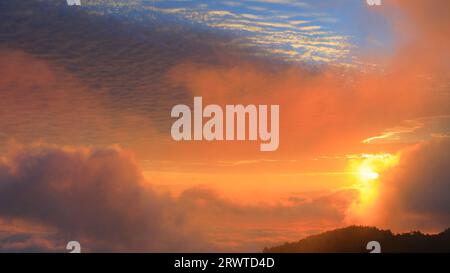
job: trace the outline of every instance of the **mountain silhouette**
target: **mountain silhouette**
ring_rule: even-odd
[[[290,243],[286,243],[282,245],[268,248],[264,248],[263,253],[367,253],[371,251],[366,249],[367,242],[374,241],[380,242],[382,253],[403,253],[414,252],[423,253],[450,252],[450,228],[438,234],[432,235],[424,234],[418,231],[400,234],[394,234],[389,230],[381,230],[375,227],[353,226],[338,229],[307,237],[297,242]]]

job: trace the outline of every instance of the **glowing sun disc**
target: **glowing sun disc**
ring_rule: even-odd
[[[375,180],[379,178],[379,174],[376,172],[371,168],[367,166],[361,166],[358,172],[360,179],[367,181],[368,180]]]

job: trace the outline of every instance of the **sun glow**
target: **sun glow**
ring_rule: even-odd
[[[359,158],[351,160],[350,165],[351,171],[355,176],[359,184],[364,186],[368,184],[368,182],[378,180],[382,174],[382,173],[393,166],[397,163],[397,156],[390,154],[362,154]]]
[[[350,165],[351,172],[355,181],[354,188],[358,190],[359,194],[359,199],[352,207],[353,213],[359,216],[369,217],[366,213],[376,200],[379,194],[380,186],[380,181],[383,177],[383,174],[390,168],[396,165],[398,161],[398,157],[396,155],[388,154],[365,154],[351,160]]]

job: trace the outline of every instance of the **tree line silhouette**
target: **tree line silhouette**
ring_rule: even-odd
[[[287,243],[278,246],[264,248],[263,253],[366,253],[371,252],[365,248],[369,241],[376,241],[380,243],[381,247],[381,252],[386,253],[427,253],[450,252],[450,228],[438,234],[431,235],[422,233],[418,231],[414,231],[407,233],[395,234],[388,230],[381,230],[375,227],[355,226],[351,226],[338,229],[307,237],[297,242]]]

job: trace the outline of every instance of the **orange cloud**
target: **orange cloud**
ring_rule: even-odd
[[[431,114],[447,105],[447,101],[442,101],[438,94],[431,94],[427,88],[428,82],[419,77],[418,71],[408,69],[369,74],[353,71],[344,72],[340,69],[325,69],[318,71],[289,66],[268,67],[269,63],[235,60],[214,65],[191,62],[184,63],[174,67],[168,76],[172,84],[186,88],[195,96],[203,96],[205,103],[232,104],[280,104],[280,153],[285,155],[290,154],[300,155],[314,153],[342,153],[360,147],[363,140],[387,128],[393,127],[404,120]]]

